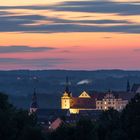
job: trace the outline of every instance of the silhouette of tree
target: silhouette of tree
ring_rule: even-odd
[[[31,116],[28,115],[28,111],[20,110],[13,107],[8,101],[8,96],[2,93],[0,93],[0,140],[30,140],[34,139],[35,140],[42,140],[44,139],[40,128],[37,124],[37,123],[35,115],[31,115]]]
[[[140,94],[137,94],[129,103],[123,111],[121,117],[122,127],[124,131],[127,135],[128,136],[128,140],[136,140],[140,139]]]

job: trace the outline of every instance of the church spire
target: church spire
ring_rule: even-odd
[[[32,95],[32,99],[33,103],[35,101],[37,101],[36,90],[36,88],[34,88],[33,97]]]
[[[66,85],[65,92],[69,93],[69,80],[67,76],[66,78],[66,84],[65,82]]]
[[[130,92],[130,83],[128,79],[127,82],[127,92]]]
[[[66,78],[66,83],[65,84],[66,88],[65,86],[65,92],[69,95],[67,96],[71,96],[71,92],[69,88],[70,83],[69,80],[68,75]]]
[[[37,97],[36,93],[36,89],[34,87],[34,91],[32,97],[32,101],[30,107],[30,114],[31,114],[36,112],[38,108]]]

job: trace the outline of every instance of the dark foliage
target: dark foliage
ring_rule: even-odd
[[[48,139],[51,140],[140,140],[140,96],[138,93],[130,102],[122,112],[119,112],[113,109],[108,110],[103,112],[100,117],[96,122],[94,120],[94,122],[88,119],[83,119],[79,120],[75,126],[72,126],[64,124],[59,128],[55,131],[50,134],[49,135]]]
[[[119,112],[113,109],[111,109],[102,113],[98,120],[94,121],[87,118],[82,118],[75,124],[70,124],[64,123],[56,130],[52,132],[45,133],[45,136],[42,132],[42,128],[41,127],[37,125],[37,121],[36,116],[35,114],[30,116],[29,116],[27,111],[17,109],[12,106],[8,101],[8,97],[0,92],[0,140],[46,140],[44,139],[51,140],[140,140],[140,95],[138,94],[133,98],[122,112]]]
[[[75,126],[67,125],[69,124],[64,124],[59,128],[55,131],[51,133],[50,132],[49,139],[52,140],[91,140],[97,137],[96,130],[95,131],[95,126],[91,120],[87,119],[80,119]]]
[[[43,140],[43,136],[41,130],[41,129],[37,124],[36,120],[36,116],[34,115],[29,116],[27,111],[21,110],[19,110],[15,108],[8,102],[8,98],[7,95],[0,93],[0,140],[33,140],[31,139],[38,140]]]
[[[124,131],[127,135],[128,136],[128,140],[139,140],[140,138],[140,94],[137,94],[126,107],[123,111],[121,117],[122,127]]]

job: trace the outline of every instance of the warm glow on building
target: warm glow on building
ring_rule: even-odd
[[[114,95],[112,95],[114,94],[110,92],[106,94],[105,94],[103,98],[99,99],[96,99],[96,109],[99,110],[106,110],[110,108],[113,108],[119,111],[121,110],[127,105],[128,101],[129,100],[124,100],[120,97],[118,97]]]
[[[67,95],[69,94],[65,92],[61,98],[61,109],[70,109],[70,102],[71,98]]]
[[[98,96],[93,94],[93,96],[84,91],[84,92],[81,93],[79,97],[74,97],[65,92],[61,98],[61,109],[69,109],[70,113],[73,114],[80,114],[78,113],[82,110],[107,110],[111,108],[113,108],[119,111],[120,111],[127,105],[128,101],[129,100],[125,100],[120,97],[117,96],[112,93],[111,92],[102,94],[103,93],[98,93]]]

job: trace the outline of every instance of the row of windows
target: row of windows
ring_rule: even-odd
[[[102,105],[101,107],[97,107],[97,109],[102,109]]]
[[[103,106],[98,106],[97,109],[103,109],[114,108],[114,109],[117,108],[113,106],[109,106],[101,107]]]
[[[111,101],[113,102],[110,101],[108,102],[97,102],[97,104],[115,104],[115,102]]]

